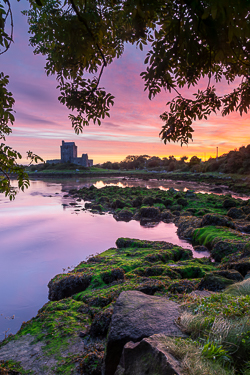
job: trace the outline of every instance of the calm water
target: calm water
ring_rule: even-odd
[[[70,198],[63,198],[64,192],[73,187],[89,186],[94,183],[98,187],[102,187],[107,183],[117,184],[121,186],[133,186],[137,185],[149,187],[158,187],[166,189],[172,186],[176,188],[177,184],[158,181],[127,181],[120,179],[100,179],[93,179],[40,181],[31,181],[31,187],[24,193],[19,193],[13,202],[8,201],[4,196],[0,194],[0,254],[1,258],[0,289],[0,340],[4,338],[5,332],[14,333],[20,328],[21,323],[36,315],[37,311],[47,300],[48,289],[47,284],[54,275],[61,272],[69,266],[75,266],[91,254],[99,253],[111,247],[115,246],[115,242],[118,237],[127,237],[151,240],[163,240],[192,249],[191,245],[177,237],[175,224],[161,223],[152,228],[141,227],[139,222],[133,221],[127,223],[123,222],[116,222],[111,215],[94,215],[85,211],[78,212],[71,206],[64,207],[63,204],[73,202]],[[205,254],[196,254],[197,257]],[[79,205],[84,206],[83,201]]]

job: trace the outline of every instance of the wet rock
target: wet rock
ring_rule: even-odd
[[[243,212],[247,215],[249,215],[250,213],[250,206],[246,205],[248,206],[242,206],[241,208]],[[249,220],[250,222],[250,219],[246,219]]]
[[[116,199],[112,202],[111,207],[114,209],[119,209],[117,208],[122,209],[126,206],[126,203],[123,201],[119,199]]]
[[[241,251],[244,249],[245,243],[241,242],[235,242],[223,241],[223,240],[217,242],[211,251],[211,254],[215,261],[216,261],[220,262],[224,257],[234,253],[238,253],[236,252]]]
[[[142,205],[148,206],[152,206],[155,202],[154,198],[153,198],[149,196],[150,197],[145,197],[142,201]]]
[[[165,209],[165,210],[162,211],[161,216],[161,220],[168,222],[171,222],[172,221],[174,217],[170,210]]]
[[[86,202],[85,204],[85,208],[88,209],[92,208],[93,204],[93,203]]]
[[[164,204],[166,208],[168,208],[173,204],[173,200],[171,199],[165,199],[163,200],[163,204]]]
[[[139,212],[141,217],[144,218],[148,218],[153,219],[160,218],[160,213],[161,215],[159,208],[155,207],[141,207]]]
[[[182,370],[179,362],[169,353],[166,341],[166,335],[158,334],[159,335],[154,335],[148,338],[144,338],[142,341],[135,343],[131,341],[124,346],[120,363],[114,375],[143,375],[147,374],[162,375],[183,375]]]
[[[60,275],[56,278],[51,280],[48,285],[49,291],[49,297],[48,295],[49,300],[54,301],[69,297],[75,294],[85,290],[90,284],[91,283],[92,275],[84,275],[81,273],[75,273],[77,274],[72,274]],[[59,278],[62,277],[61,279]]]
[[[214,214],[206,214],[202,219],[201,223],[201,227],[212,225],[215,226],[225,226],[234,229],[235,227],[234,223],[226,218],[220,215]]]
[[[174,324],[179,315],[179,305],[176,303],[161,297],[151,296],[146,295],[137,291],[127,291],[121,293],[116,302],[107,341],[104,375],[112,375],[114,374],[119,363],[123,348],[126,343],[130,341],[134,342],[139,341],[156,333],[164,333],[169,336],[176,336],[183,337],[184,335],[179,328]]]
[[[245,217],[245,215],[242,209],[240,208],[233,207],[228,211],[227,216],[228,216],[233,219],[241,219]]]
[[[193,238],[192,237],[193,230],[196,228],[199,228],[201,225],[201,219],[193,216],[188,216],[184,217],[182,216],[175,222],[178,227],[177,232],[178,236],[182,238],[189,239]]]
[[[197,282],[196,282],[189,280],[182,280],[172,283],[169,289],[170,292],[174,294],[180,294],[189,293],[197,289]]]
[[[184,207],[188,205],[188,203],[187,199],[182,198],[178,198],[180,199],[177,199],[177,204],[180,205]]]
[[[237,282],[243,281],[243,277],[238,271],[234,270],[220,270],[216,271],[213,271],[212,274],[216,276],[221,276],[228,279],[233,280]]]
[[[136,208],[141,206],[142,204],[142,197],[138,196],[134,201],[133,199],[133,207],[137,207]]]
[[[222,265],[222,268],[232,269],[237,270],[244,278],[246,275],[250,270],[250,260],[248,259],[243,259],[235,262],[230,262],[224,265]]]
[[[198,252],[209,251],[207,247],[203,245],[196,245],[198,246],[194,246],[194,250]]]
[[[102,207],[100,204],[93,204],[91,207],[92,210],[102,211],[103,208]]]
[[[236,201],[235,201],[232,199],[226,198],[223,202],[223,207],[225,208],[229,208],[236,207],[237,205]]]
[[[181,211],[182,207],[181,205],[177,204],[173,205],[172,205],[170,209],[171,209],[172,213],[174,211]]]
[[[129,221],[131,220],[133,216],[133,212],[128,209],[125,208],[123,209],[114,215],[115,219],[119,221],[119,220],[124,221]]]
[[[200,290],[219,291],[223,290],[224,289],[230,285],[234,284],[234,281],[221,276],[219,276],[211,274],[207,274],[201,281],[199,285],[198,284],[198,289]]]
[[[115,268],[111,270],[106,272],[101,273],[101,275],[100,275],[105,284],[109,284],[115,281],[120,280],[124,280],[125,276],[124,277],[125,273],[124,270],[120,268]]]
[[[103,311],[102,311],[95,315],[91,325],[89,334],[93,337],[100,337],[102,338],[106,337],[110,325],[113,312],[113,307],[110,307]]]

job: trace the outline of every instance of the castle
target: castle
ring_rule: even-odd
[[[62,141],[62,145],[60,146],[61,152],[61,159],[47,160],[46,162],[50,164],[55,163],[53,164],[64,163],[71,163],[82,166],[86,167],[90,167],[93,166],[93,160],[89,159],[88,158],[88,154],[82,154],[82,156],[81,157],[77,157],[77,147],[74,142],[68,142]]]

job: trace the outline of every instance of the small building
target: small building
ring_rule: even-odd
[[[67,163],[71,163],[82,166],[86,167],[90,167],[93,166],[93,161],[92,159],[88,159],[88,154],[82,154],[82,156],[81,157],[77,157],[77,147],[74,142],[68,142],[62,141],[62,145],[60,147],[61,155],[61,159],[59,159],[47,160],[46,162],[50,164]]]

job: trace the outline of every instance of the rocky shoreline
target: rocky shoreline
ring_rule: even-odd
[[[155,173],[150,171],[112,171],[104,170],[102,171],[88,171],[80,172],[70,171],[32,172],[28,172],[28,174],[31,179],[48,178],[68,178],[77,177],[81,178],[92,177],[116,177],[133,178],[147,180],[151,179],[181,181],[191,181],[199,183],[205,183],[210,185],[214,185],[215,192],[223,192],[224,188],[242,194],[250,194],[250,177],[243,175],[243,176],[223,174],[182,172],[159,172]]]
[[[0,374],[66,374],[102,375],[185,374],[236,374],[248,375],[250,347],[250,319],[250,200],[233,199],[229,196],[219,196],[211,194],[196,194],[191,191],[181,193],[174,190],[164,191],[157,189],[106,187],[100,190],[93,187],[76,190],[71,190],[66,198],[72,197],[72,206],[76,211],[81,201],[87,202],[84,208],[96,213],[112,213],[117,220],[140,220],[142,225],[151,225],[160,221],[173,222],[177,225],[179,236],[191,240],[197,251],[209,250],[212,257],[194,258],[191,250],[162,241],[145,241],[120,237],[116,242],[116,246],[88,259],[67,273],[56,275],[48,284],[50,301],[41,308],[36,316],[22,326],[17,334],[9,337],[0,343]]]

